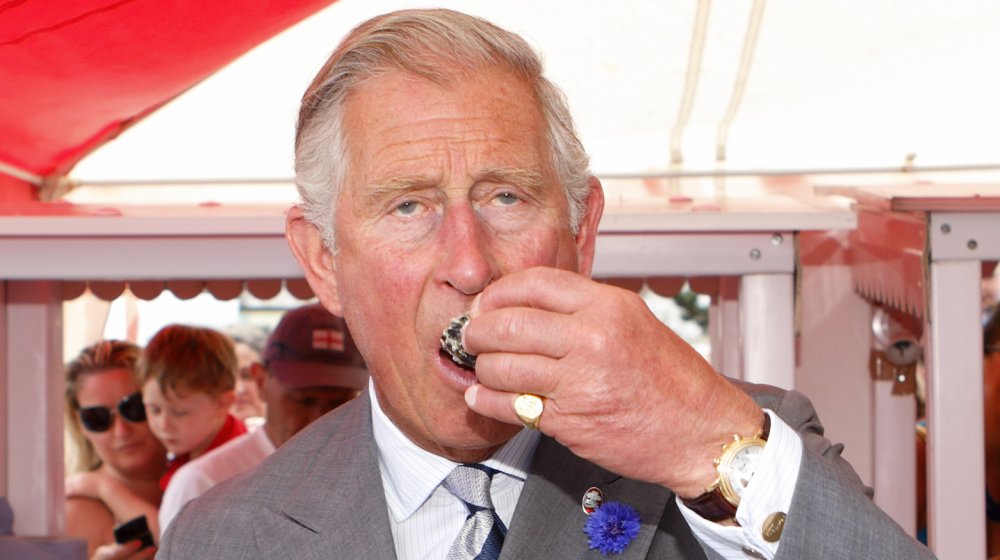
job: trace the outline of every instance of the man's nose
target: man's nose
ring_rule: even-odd
[[[499,274],[490,250],[491,240],[489,231],[472,207],[468,204],[450,205],[445,211],[442,226],[439,232],[439,243],[442,253],[440,257],[439,279],[466,295],[474,295],[480,292]]]

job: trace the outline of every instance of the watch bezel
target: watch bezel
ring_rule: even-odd
[[[740,453],[752,447],[758,447],[763,449],[767,441],[756,436],[747,438],[743,438],[736,436],[734,441],[728,443],[718,461],[716,486],[725,500],[734,506],[738,506],[741,500],[741,496],[736,490],[730,482],[730,477],[726,475],[733,470],[731,466]]]

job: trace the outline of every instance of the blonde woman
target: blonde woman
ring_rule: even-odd
[[[141,353],[140,347],[128,342],[106,340],[84,349],[66,368],[66,422],[69,455],[73,463],[66,481],[66,514],[67,534],[88,540],[88,556],[93,560],[109,560],[153,558],[155,547],[140,548],[139,540],[116,545],[113,534],[114,526],[144,514],[156,533],[156,512],[162,496],[159,480],[166,470],[166,451],[147,426],[141,395],[141,381],[136,370],[136,363]]]

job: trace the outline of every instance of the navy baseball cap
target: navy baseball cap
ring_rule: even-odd
[[[330,387],[361,390],[367,385],[369,375],[364,361],[348,331],[343,319],[332,314],[320,304],[311,304],[287,311],[269,337],[262,356],[262,361],[279,383],[291,389]]]

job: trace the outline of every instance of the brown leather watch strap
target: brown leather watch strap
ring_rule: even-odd
[[[723,495],[717,483],[712,488],[697,497],[689,499],[680,499],[687,507],[705,519],[715,522],[734,518],[738,507],[729,502]],[[761,431],[755,436],[767,442],[770,429],[770,416],[765,412]]]
[[[704,493],[692,499],[682,499],[683,503],[690,509],[705,519],[715,522],[734,518],[738,508],[727,501],[723,496],[720,490],[717,487],[712,490]]]
[[[763,423],[760,431],[757,437],[765,441],[768,441],[771,424],[770,417],[765,411]]]

